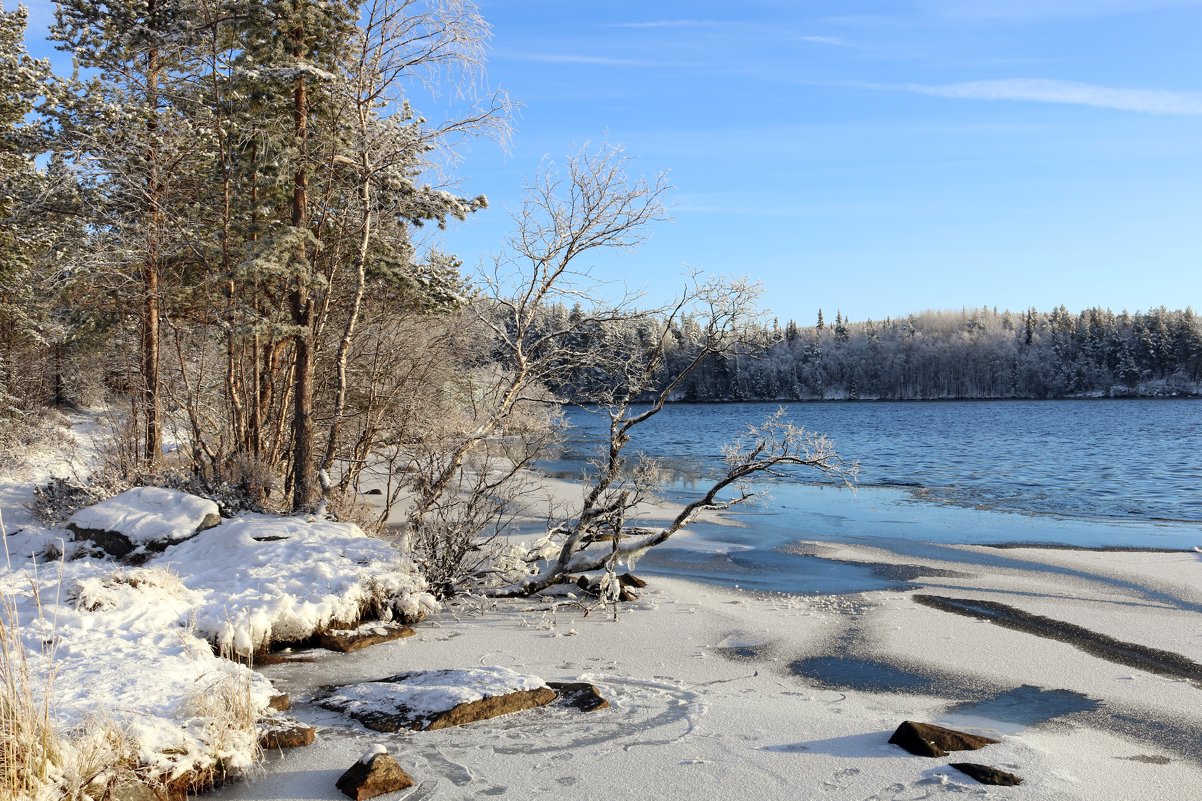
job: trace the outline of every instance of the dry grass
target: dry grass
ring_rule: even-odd
[[[31,663],[30,656],[21,638],[21,627],[15,598],[6,593],[0,602],[0,797],[7,799],[35,798],[49,785],[57,782],[62,750],[62,745],[53,725],[51,711],[53,669],[44,665],[41,670]]]
[[[55,628],[44,619],[44,609],[35,584],[34,598],[39,628],[45,631],[42,656],[35,659],[22,639],[22,626],[16,598],[6,591],[0,600],[0,797],[6,801],[37,801],[50,798],[66,801],[98,801],[109,797],[111,788],[120,783],[149,783],[137,775],[137,750],[120,727],[112,721],[92,719],[70,732],[59,732],[53,712]]]
[[[156,781],[139,775],[136,748],[119,725],[109,720],[91,719],[65,739],[66,748],[62,749],[61,779],[58,791],[63,801],[98,801],[109,798],[113,789],[121,785],[144,784],[156,787]]]
[[[260,709],[252,694],[252,673],[231,662],[206,675],[196,686],[183,705],[186,713],[203,721],[204,738],[216,763],[214,779],[219,782],[230,776],[242,775],[251,770],[260,757],[259,734]]]
[[[91,612],[104,611],[116,608],[125,601],[122,591],[156,592],[174,598],[186,597],[188,591],[177,573],[165,567],[153,566],[117,570],[105,577],[85,579],[76,583],[69,596],[81,610]]]

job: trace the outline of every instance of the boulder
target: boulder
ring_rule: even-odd
[[[431,730],[457,726],[545,705],[557,699],[557,693],[538,677],[523,676],[503,667],[484,667],[465,670],[420,671],[403,674],[379,681],[342,686],[320,703],[325,708],[343,712],[375,731]]]
[[[261,748],[268,750],[287,749],[308,746],[314,742],[316,732],[315,728],[293,720],[281,720],[270,723],[261,734],[259,742]]]
[[[342,774],[336,782],[336,787],[346,796],[357,801],[363,801],[386,793],[395,792],[413,786],[415,781],[382,746],[377,746],[361,757],[358,761]]]
[[[1016,786],[1023,783],[1023,779],[1017,775],[988,766],[974,763],[951,763],[950,766],[974,779],[981,784],[1004,786]]]
[[[586,682],[549,682],[548,686],[557,692],[559,705],[569,707],[578,711],[587,713],[602,710],[609,707],[609,703],[601,694],[596,686]]]
[[[952,751],[969,750],[976,750],[999,741],[978,735],[974,735],[930,724],[908,721],[904,721],[891,736],[888,742],[897,745],[913,755],[928,757],[941,757]]]
[[[414,636],[417,632],[409,626],[377,622],[365,624],[355,629],[332,629],[318,635],[315,640],[317,645],[325,649],[346,653],[357,651],[378,644]]]
[[[290,696],[286,693],[281,693],[270,697],[268,704],[268,708],[272,710],[283,712],[288,711],[291,707]]]
[[[76,512],[65,524],[80,539],[90,540],[111,556],[124,559],[137,552],[141,554],[161,552],[171,545],[191,538],[201,531],[217,526],[221,521],[217,503],[178,491],[154,487],[138,487]]]
[[[423,728],[427,730],[433,730],[463,725],[487,719],[530,709],[549,704],[557,698],[555,691],[547,687],[531,690],[517,691],[460,704],[433,718]]]

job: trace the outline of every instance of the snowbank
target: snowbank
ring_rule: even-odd
[[[353,627],[364,617],[413,622],[439,607],[409,559],[386,542],[366,536],[356,525],[263,515],[247,515],[226,522],[168,550],[147,563],[174,571],[184,586],[194,591],[200,600],[191,612],[196,631],[226,652],[246,657],[275,643],[297,643],[325,629]]]
[[[239,517],[193,536],[198,520],[216,509],[210,502],[177,493],[141,491],[76,514],[76,524],[126,532],[137,543],[188,538],[134,568],[91,557],[47,563],[38,554],[50,543],[72,553],[69,532],[40,529],[30,522],[4,542],[14,546],[10,566],[0,572],[3,632],[17,635],[15,655],[29,665],[23,680],[38,705],[49,696],[55,728],[65,737],[61,749],[69,762],[73,732],[112,728],[128,746],[123,754],[157,779],[200,778],[213,771],[239,773],[250,769],[258,755],[259,722],[268,715],[275,688],[257,672],[218,656],[215,651],[247,657],[281,641],[304,641],[328,627],[357,624],[363,616],[415,620],[437,606],[410,562],[389,544],[369,537],[353,525],[262,515]],[[49,780],[69,783],[64,767]]]
[[[86,559],[50,567],[29,566],[0,576],[0,589],[9,604],[4,626],[19,637],[29,661],[30,688],[40,704],[49,691],[52,713],[60,732],[113,723],[123,733],[137,762],[165,780],[205,771],[217,764],[236,772],[250,767],[257,749],[256,721],[276,693],[268,681],[249,669],[217,657],[208,643],[188,628],[187,621],[200,598],[164,570],[139,568],[115,570],[110,562]],[[235,705],[218,703],[227,697],[246,710],[240,721]]]

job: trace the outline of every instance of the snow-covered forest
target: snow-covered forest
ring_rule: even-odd
[[[1112,397],[1198,395],[1202,390],[1202,321],[1190,309],[1170,311],[1163,307],[1133,314],[1092,307],[1074,315],[1062,306],[1047,313],[1032,309],[1017,313],[986,308],[913,314],[901,319],[859,322],[846,321],[839,311],[829,324],[819,310],[816,325],[803,327],[792,321],[750,326],[740,348],[708,361],[683,381],[675,399],[694,401],[752,400],[871,399],[907,400],[940,399]],[[650,334],[633,326],[608,336],[649,343]],[[689,347],[678,345],[669,356],[669,364],[689,359]],[[686,317],[673,335],[688,331],[693,322]],[[574,395],[574,384],[559,389],[567,397]]]

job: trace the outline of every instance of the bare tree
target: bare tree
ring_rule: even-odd
[[[653,403],[650,408],[632,414],[629,408],[612,410],[608,457],[587,483],[584,500],[575,512],[552,528],[543,544],[526,555],[529,574],[500,589],[495,595],[531,595],[558,583],[574,579],[575,574],[604,569],[612,576],[621,562],[630,564],[652,547],[660,545],[689,525],[702,511],[724,511],[756,497],[749,480],[759,477],[792,478],[790,467],[811,467],[850,482],[858,472],[857,464],[843,461],[828,438],[788,422],[780,411],[758,425],[753,425],[724,449],[725,471],[698,497],[685,505],[667,524],[653,529],[628,527],[629,514],[654,491],[655,464],[644,461],[628,471],[626,450],[633,428],[660,410],[663,404]]]
[[[504,514],[504,503],[485,516],[469,499],[480,490],[496,500],[505,495],[502,491],[538,453],[527,447],[519,458],[508,453],[500,477],[480,478],[498,469],[496,461],[470,461],[499,437],[522,427],[525,438],[549,425],[553,404],[546,385],[573,365],[592,357],[577,346],[578,335],[592,326],[637,316],[629,294],[609,304],[599,304],[577,319],[552,320],[547,311],[558,302],[597,298],[596,285],[581,264],[582,256],[598,249],[629,249],[643,242],[648,224],[666,217],[663,197],[668,187],[664,175],[651,182],[630,178],[624,169],[628,161],[621,148],[605,145],[594,151],[582,150],[568,160],[562,176],[551,162],[545,162],[515,216],[516,230],[504,251],[479,279],[484,293],[470,308],[488,339],[487,358],[496,368],[476,374],[479,382],[470,389],[474,407],[469,426],[414,456],[408,484],[414,496],[409,521],[411,542],[421,563],[438,564],[439,580],[448,585],[465,576],[465,562],[445,559],[447,554],[467,550],[447,547],[448,540],[469,544]],[[467,481],[465,471],[477,476]]]
[[[516,231],[481,281],[486,295],[471,307],[484,329],[491,333],[493,369],[472,388],[472,421],[458,433],[414,448],[409,486],[414,496],[408,531],[416,555],[443,593],[451,593],[485,563],[480,548],[507,515],[513,487],[546,440],[529,441],[532,429],[518,433],[527,440],[523,449],[500,454],[496,443],[553,401],[547,387],[572,386],[576,395],[604,408],[610,419],[608,447],[585,485],[580,506],[551,526],[542,546],[526,555],[521,577],[498,590],[503,594],[533,594],[579,571],[611,567],[669,539],[704,509],[724,508],[752,496],[743,483],[753,475],[774,473],[789,465],[804,465],[850,477],[855,468],[843,464],[827,440],[774,418],[749,432],[749,439],[728,449],[726,471],[702,497],[686,506],[670,524],[654,532],[626,530],[631,511],[653,491],[653,466],[627,454],[635,429],[660,412],[689,375],[714,356],[739,352],[758,317],[758,287],[744,280],[702,280],[694,272],[676,302],[660,309],[637,309],[638,297],[624,291],[615,299],[604,299],[606,287],[592,278],[586,259],[594,250],[634,248],[648,237],[650,223],[665,219],[666,179],[661,175],[650,182],[627,175],[629,160],[620,148],[607,145],[575,154],[561,171],[546,161],[514,216]],[[735,499],[723,498],[724,489],[743,488]],[[670,360],[674,348],[688,356]]]

